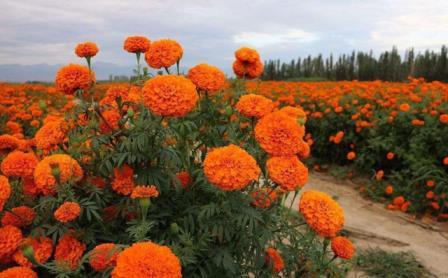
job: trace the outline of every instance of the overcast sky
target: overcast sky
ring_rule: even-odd
[[[61,64],[80,61],[74,54],[74,47],[78,42],[95,41],[101,49],[95,60],[122,65],[133,63],[134,57],[122,50],[123,40],[130,35],[144,35],[153,40],[171,38],[179,41],[184,48],[183,66],[190,66],[204,61],[226,69],[232,64],[234,50],[241,46],[252,46],[259,50],[263,59],[278,58],[286,60],[309,54],[347,53],[354,49],[379,52],[396,45],[401,51],[412,46],[418,49],[437,49],[443,44],[448,44],[448,0],[322,0],[269,0],[261,1],[227,0],[223,1],[189,0],[143,0],[139,1],[123,0],[57,0],[0,0],[0,65],[13,63],[25,65],[42,63]]]

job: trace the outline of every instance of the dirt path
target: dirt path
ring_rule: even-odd
[[[344,209],[345,217],[345,229],[358,248],[379,247],[386,250],[397,251],[408,251],[413,252],[422,263],[433,273],[439,277],[448,277],[448,224],[435,223],[429,220],[425,221],[414,221],[411,216],[400,212],[386,210],[382,204],[372,202],[361,197],[354,184],[349,181],[339,182],[332,177],[324,174],[316,173],[312,173],[308,182],[302,191],[315,190],[326,192],[335,198]]]

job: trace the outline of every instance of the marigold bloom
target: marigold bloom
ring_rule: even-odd
[[[11,194],[11,186],[10,186],[8,178],[2,175],[0,175],[0,212],[3,211],[3,210],[5,204],[8,200]]]
[[[246,63],[239,61],[241,60],[235,60],[233,64],[233,70],[237,77],[241,78],[254,79],[260,76],[263,72],[264,67],[261,61],[259,61],[252,63]]]
[[[448,165],[448,156],[446,158],[445,156],[442,162],[443,162],[443,165]]]
[[[401,111],[405,112],[409,111],[410,107],[410,105],[406,103],[404,103],[400,105],[399,108]]]
[[[35,169],[34,174],[34,181],[37,188],[45,195],[54,194],[56,191],[56,186],[57,182],[64,183],[71,181],[76,182],[82,179],[83,175],[83,171],[77,161],[72,158],[68,155],[64,154],[55,154],[44,158],[43,160],[39,162]],[[55,172],[57,173],[55,178]]]
[[[187,171],[183,171],[176,174],[177,179],[181,182],[180,183],[181,187],[185,189],[186,188],[192,183],[192,179],[190,175]]]
[[[308,177],[308,168],[295,156],[281,156],[277,157],[272,157],[267,160],[266,166],[270,179],[276,183],[284,190],[289,191],[293,191],[304,186],[306,184]]]
[[[273,272],[277,273],[283,270],[284,266],[284,264],[283,260],[281,256],[277,250],[271,247],[268,247],[266,251],[266,255],[265,260],[267,264],[272,265],[272,268]]]
[[[147,52],[150,46],[150,40],[147,38],[143,36],[130,36],[126,38],[124,42],[123,49],[131,53],[143,53]]]
[[[115,168],[114,171],[114,178],[112,182],[112,189],[116,192],[123,195],[127,195],[131,194],[132,191],[135,186],[134,179],[134,171],[132,168],[125,164],[120,168]]]
[[[120,113],[116,110],[115,109],[111,109],[102,112],[102,116],[100,126],[99,126],[102,133],[109,133],[119,128],[119,122],[121,118],[121,117]]]
[[[68,130],[67,123],[62,120],[57,120],[46,123],[42,126],[36,133],[34,138],[37,148],[43,150],[50,150],[58,147],[58,145],[63,143],[67,136]]]
[[[75,53],[78,57],[85,58],[89,58],[95,56],[99,51],[99,49],[97,45],[93,42],[85,42],[77,45],[75,49]]]
[[[263,187],[252,192],[250,194],[253,200],[251,203],[253,206],[264,209],[270,207],[272,203],[276,201],[278,197],[277,195],[277,191],[275,189],[267,187]]]
[[[444,124],[448,124],[448,114],[441,114],[439,118],[440,122]]]
[[[115,244],[111,243],[104,243],[96,246],[91,252],[89,258],[89,263],[92,268],[98,272],[102,272],[106,270],[110,267],[115,267],[118,255],[120,250]]]
[[[356,153],[352,151],[348,153],[347,154],[347,159],[350,160],[354,160],[356,157]]]
[[[7,211],[3,216],[1,220],[2,225],[4,226],[11,225],[19,228],[22,227],[30,225],[33,221],[35,217],[35,211],[31,208],[27,206],[20,206],[18,207],[12,208],[11,211]]]
[[[242,47],[235,51],[235,58],[240,61],[243,62],[250,63],[254,63],[259,60],[260,60],[260,56],[258,52],[254,49],[246,47]]]
[[[384,176],[384,172],[383,170],[379,170],[379,172],[378,170],[375,176],[376,180],[382,180]]]
[[[426,180],[426,185],[429,187],[434,187],[435,185],[435,181],[433,180],[428,180],[427,182]]]
[[[137,186],[133,188],[132,192],[130,197],[133,199],[140,198],[145,198],[158,197],[159,195],[159,193],[156,186],[152,185],[150,186]]]
[[[4,135],[0,135],[0,150],[8,150],[6,149],[13,150],[19,148],[20,144],[20,140],[13,136],[8,134],[2,134]]]
[[[47,237],[33,238],[35,237],[27,237],[21,244],[22,248],[32,247],[33,253],[34,258],[38,263],[43,264],[48,261],[52,254],[53,250],[53,244],[51,239]],[[23,251],[19,248],[13,256],[14,261],[18,264],[25,267],[33,267],[33,263],[32,263],[23,255]]]
[[[331,248],[335,255],[343,259],[350,259],[353,257],[355,250],[354,246],[350,240],[345,237],[341,236],[336,236],[338,237],[334,237],[331,241]]]
[[[16,227],[11,225],[7,225],[0,228],[0,258],[5,258],[10,256],[14,254],[22,240],[22,233],[20,229]]]
[[[307,191],[302,194],[299,204],[299,210],[305,219],[308,225],[319,235],[325,237],[333,237],[341,230],[344,223],[344,216],[343,211],[339,204],[328,195],[322,192],[314,191]]]
[[[183,117],[192,110],[193,110],[198,99],[198,96],[195,85],[188,79],[182,76],[167,75],[163,76],[159,75],[147,81],[144,86],[142,91],[143,93],[143,99],[145,106],[151,110],[155,114],[161,116]]]
[[[298,123],[303,124],[307,123],[306,122],[307,117],[305,111],[300,107],[284,106],[286,107],[281,108],[279,111],[284,113],[289,116],[295,119]]]
[[[33,177],[33,173],[38,161],[34,153],[26,153],[19,151],[15,151],[8,154],[1,163],[1,170],[4,175],[8,177],[24,178],[28,178]]]
[[[403,196],[398,196],[393,199],[393,204],[397,206],[400,206],[404,204],[405,200]]]
[[[79,204],[75,202],[64,202],[54,213],[54,218],[60,222],[65,223],[73,220],[79,216],[81,211],[81,208]]]
[[[95,81],[95,75],[92,71],[91,73],[88,68],[84,66],[75,64],[70,64],[63,67],[57,72],[55,82],[56,88],[60,91],[66,94],[70,95],[74,94],[78,90],[88,90],[93,82]]]
[[[268,114],[272,111],[274,107],[274,103],[269,99],[263,96],[254,94],[248,94],[240,97],[236,105],[236,110],[241,114],[246,117],[250,117],[261,118]]]
[[[432,199],[436,196],[435,195],[433,191],[428,191],[426,194],[426,198],[428,199]]]
[[[301,149],[300,143],[304,135],[305,131],[303,126],[298,125],[294,119],[281,112],[273,112],[260,119],[256,125],[255,130],[255,138],[262,148],[269,154],[277,156],[287,156],[297,154]]]
[[[68,234],[66,234],[60,238],[57,244],[55,251],[54,258],[57,264],[61,266],[66,267],[73,270],[77,268],[80,260],[83,254],[86,249],[86,245],[82,243],[72,236]]]
[[[226,82],[226,78],[224,73],[219,68],[206,64],[200,64],[195,66],[188,71],[188,78],[196,85],[197,89],[209,92],[216,92],[224,88]]]
[[[204,173],[209,182],[223,190],[230,191],[242,189],[247,186],[250,182],[258,179],[261,171],[257,164],[256,160],[244,150],[234,145],[230,145],[223,147],[215,148],[207,154],[204,163]]]
[[[153,278],[179,278],[182,276],[181,271],[181,267],[179,259],[176,256],[168,247],[159,245],[151,242],[142,242],[138,243],[134,243],[132,246],[125,249],[118,255],[117,264],[111,275],[112,278],[138,278],[142,277]]]
[[[388,195],[389,195],[393,194],[394,190],[393,186],[392,185],[388,185],[385,189],[385,193]]]
[[[175,64],[181,59],[183,54],[183,50],[180,44],[176,41],[168,39],[164,39],[156,41],[151,43],[148,50],[145,54],[145,59],[148,65],[153,68],[158,69],[163,68],[167,68]]]
[[[0,272],[0,278],[38,278],[38,276],[33,270],[28,267],[17,266],[15,267],[8,268]]]
[[[390,160],[394,159],[395,155],[393,152],[388,152],[386,156],[387,159]]]

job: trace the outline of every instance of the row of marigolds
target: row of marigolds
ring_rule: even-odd
[[[227,86],[225,75],[218,68],[204,64],[191,68],[186,76],[170,74],[171,66],[178,66],[183,53],[182,47],[173,40],[150,41],[143,37],[128,37],[123,49],[136,54],[138,75],[135,84],[111,86],[104,95],[99,92],[91,67],[92,59],[98,52],[97,45],[89,42],[77,46],[75,54],[86,59],[89,66],[67,65],[56,74],[56,88],[63,94],[36,105],[34,99],[28,100],[18,87],[4,85],[9,92],[1,92],[14,103],[19,97],[25,100],[16,113],[4,100],[2,107],[7,113],[9,123],[2,127],[8,134],[0,135],[0,147],[2,154],[0,185],[0,209],[1,213],[0,244],[1,277],[105,277],[210,277],[218,275],[223,277],[289,275],[342,275],[344,260],[353,257],[354,249],[349,239],[337,235],[345,222],[342,208],[325,193],[310,191],[302,194],[297,212],[292,213],[284,205],[288,193],[296,193],[307,183],[308,169],[300,160],[310,154],[309,144],[304,141],[306,116],[302,109],[290,106],[279,107],[266,97],[241,91],[244,80],[258,77],[263,69],[258,52],[244,47],[235,52],[234,70],[241,79],[234,89],[237,93],[224,99],[221,92]],[[141,53],[150,67],[165,70],[167,74],[150,78],[142,73],[140,62]],[[58,94],[47,88],[40,88],[45,94]],[[34,134],[31,127],[38,129]]]
[[[405,211],[412,213],[429,213],[441,220],[448,220],[448,144],[448,85],[440,82],[427,83],[422,80],[411,80],[407,83],[371,82],[323,82],[311,83],[289,82],[252,82],[248,84],[248,90],[273,98],[283,105],[301,105],[308,116],[306,140],[312,147],[312,161],[315,169],[320,171],[322,165],[337,164],[345,167],[347,177],[352,178],[357,174],[362,177],[371,176],[373,181],[360,189],[375,199],[385,201],[388,209]]]

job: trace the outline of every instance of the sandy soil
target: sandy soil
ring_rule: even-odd
[[[339,203],[343,207],[346,219],[344,228],[348,233],[350,239],[352,239],[358,248],[379,247],[386,250],[397,251],[408,251],[413,252],[422,263],[433,273],[439,277],[448,277],[448,223],[438,223],[431,220],[414,220],[410,215],[399,212],[386,210],[383,204],[377,203],[364,199],[355,188],[356,185],[349,181],[337,181],[332,177],[325,174],[317,173],[312,173],[308,182],[302,191],[315,190],[326,192],[335,198]],[[295,201],[297,204],[299,198]],[[296,204],[292,207],[297,207]]]

